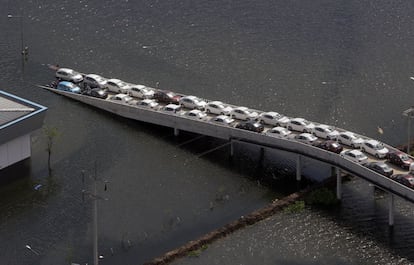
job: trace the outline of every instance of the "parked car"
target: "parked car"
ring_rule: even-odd
[[[104,89],[97,88],[89,89],[91,88],[87,89],[82,93],[89,96],[98,98],[105,99],[107,98],[108,94]]]
[[[73,70],[74,69],[64,68],[60,68],[56,71],[55,76],[59,79],[65,81],[69,81],[74,83],[78,83],[82,81],[83,81],[83,76],[79,73]]]
[[[283,127],[278,126],[271,129],[267,130],[265,134],[269,136],[281,138],[285,138],[291,135],[291,131]]]
[[[236,125],[236,128],[240,129],[247,130],[259,133],[263,132],[264,128],[263,124],[262,124],[259,122],[251,120],[247,121],[241,122]]]
[[[117,94],[111,97],[111,100],[118,101],[119,101],[123,103],[129,103],[134,99],[126,94],[120,93],[118,94]]]
[[[181,110],[181,106],[176,104],[170,104],[166,105],[163,109],[163,111],[164,111],[172,113],[176,113],[180,111]]]
[[[193,110],[187,112],[186,115],[188,117],[198,119],[203,119],[207,117],[207,114],[206,113],[202,111],[197,109],[193,109]]]
[[[258,117],[258,113],[254,111],[250,110],[246,107],[236,107],[231,111],[230,116],[235,119],[244,120],[254,120]]]
[[[213,122],[225,125],[229,125],[228,126],[235,121],[235,120],[225,115],[221,115],[211,118],[211,122],[212,120]]]
[[[343,151],[343,146],[337,142],[333,140],[326,140],[328,141],[323,141],[317,144],[316,146],[322,149],[339,154],[340,153]]]
[[[136,103],[138,104],[136,105],[148,108],[155,109],[159,106],[159,103],[157,102],[153,99],[145,99]]]
[[[353,150],[345,150],[340,153],[341,156],[356,163],[364,164],[365,163],[368,161],[368,157],[360,151],[355,149]]]
[[[170,91],[160,90],[159,90],[154,93],[154,97],[152,97],[158,101],[158,102],[169,103],[179,104],[179,99],[182,97]]]
[[[136,97],[142,99],[150,99],[154,97],[154,91],[150,88],[143,85],[134,85],[130,87],[129,91],[129,95],[133,97]]]
[[[264,124],[275,126],[287,127],[288,124],[290,120],[289,118],[280,114],[276,112],[264,112],[259,115],[259,121]]]
[[[179,102],[183,107],[191,109],[198,109],[202,110],[205,108],[206,102],[202,100],[197,97],[189,95],[190,96],[185,96],[180,98]]]
[[[383,162],[369,162],[371,163],[367,163],[366,166],[367,167],[372,170],[376,172],[385,176],[390,177],[393,173],[393,169]]]
[[[391,177],[391,178],[397,182],[403,185],[413,189],[414,187],[414,176],[410,174],[397,174]]]
[[[119,93],[128,94],[131,87],[128,84],[121,80],[117,79],[108,79],[106,84],[105,87],[110,91],[115,93]]]
[[[206,104],[205,109],[207,113],[211,113],[219,115],[228,115],[231,113],[232,109],[233,108],[229,106],[225,106],[221,101],[211,101]]]
[[[360,148],[361,146],[364,141],[365,140],[361,138],[356,136],[354,133],[347,131],[343,132],[340,132],[337,139],[339,143],[344,144],[350,146],[354,148]]]
[[[295,136],[294,139],[300,142],[308,144],[314,144],[317,140],[318,138],[313,135],[309,133],[302,133],[300,134]]]
[[[102,88],[106,88],[106,86],[107,80],[101,76],[96,74],[89,74],[85,76],[83,82],[85,86],[87,85],[91,87],[92,88],[97,87]]]
[[[306,133],[310,133],[314,130],[312,129],[316,126],[314,124],[302,118],[293,118],[288,122],[287,127],[290,130],[292,130]]]
[[[374,140],[370,139],[372,140],[367,140],[362,143],[361,147],[362,151],[363,151],[372,155],[378,158],[385,158],[387,154],[389,151],[383,144],[376,140]]]
[[[332,127],[328,125],[323,124],[319,124],[314,126],[312,133],[316,136],[320,138],[326,139],[331,140],[329,139],[334,139],[336,140],[339,134],[340,133],[336,130],[332,129]]]
[[[403,169],[407,170],[409,169],[411,164],[414,163],[414,160],[413,160],[406,154],[402,152],[398,151],[393,151],[395,152],[388,152],[388,155],[387,153],[386,157],[389,163],[396,165],[402,168]]]
[[[81,92],[81,91],[80,87],[79,87],[73,83],[68,81],[62,81],[58,83],[57,88],[59,90],[69,92],[80,94]]]

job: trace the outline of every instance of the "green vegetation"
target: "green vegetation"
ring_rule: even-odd
[[[336,198],[336,194],[331,190],[327,188],[322,188],[314,191],[309,194],[306,198],[306,203],[312,205],[326,207],[331,207],[336,206],[339,202],[340,201]]]
[[[45,127],[44,128],[44,132],[47,142],[47,146],[46,150],[48,153],[48,163],[49,175],[51,171],[51,161],[52,148],[54,144],[55,140],[59,135],[59,132],[57,128],[56,127],[52,127],[49,126]]]
[[[297,201],[290,205],[285,208],[284,207],[284,212],[287,213],[296,213],[302,211],[305,207],[305,202],[301,200],[299,201]]]
[[[191,257],[199,257],[203,251],[207,249],[208,247],[208,245],[202,245],[204,246],[200,246],[202,247],[196,250],[194,250],[188,253],[188,256]]]

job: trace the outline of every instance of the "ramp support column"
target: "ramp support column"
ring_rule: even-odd
[[[232,139],[230,139],[230,157],[233,157],[234,153],[234,143]]]
[[[301,180],[301,171],[302,163],[302,159],[301,155],[299,155],[297,156],[296,167],[296,180],[299,181]]]
[[[178,136],[179,134],[179,129],[175,127],[174,128],[174,136]]]
[[[389,226],[392,227],[394,226],[394,195],[391,193],[389,193]]]
[[[342,173],[341,170],[337,167],[336,168],[337,187],[337,192],[336,190],[337,195],[337,199],[340,200],[341,200],[342,194],[342,175],[341,177]]]

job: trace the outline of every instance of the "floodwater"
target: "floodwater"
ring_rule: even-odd
[[[228,147],[198,158],[198,155],[223,143],[210,138],[199,139],[190,144],[179,145],[197,136],[186,133],[175,139],[172,130],[120,118],[39,89],[34,85],[49,83],[54,74],[45,66],[50,63],[138,83],[264,110],[270,110],[338,126],[396,145],[407,142],[407,123],[400,113],[412,105],[413,87],[414,38],[413,5],[410,1],[232,1],[84,1],[20,1],[0,0],[0,88],[48,107],[45,126],[57,128],[59,134],[53,147],[52,174],[48,176],[45,136],[41,129],[32,136],[32,159],[24,163],[22,169],[6,173],[19,179],[0,188],[0,264],[39,264],[92,263],[92,204],[96,201],[87,194],[93,189],[95,172],[99,192],[98,209],[99,253],[104,256],[100,264],[140,264],[295,190],[292,156],[269,150],[262,165],[258,167],[259,150],[251,146],[236,146],[235,160],[229,161]],[[354,180],[345,185],[343,205],[334,213],[321,213],[311,209],[295,215],[274,216],[275,224],[259,226],[252,236],[252,253],[259,257],[277,255],[281,264],[307,264],[308,257],[315,257],[315,264],[327,264],[339,257],[337,264],[392,264],[402,258],[408,262],[414,260],[412,205],[398,200],[395,233],[387,233],[387,200],[378,195],[372,196],[372,188],[361,180]],[[232,254],[206,252],[207,263],[236,264],[229,257],[244,257],[247,245],[239,244],[240,248],[232,247]],[[326,174],[330,170],[306,160],[305,175],[313,178]],[[21,61],[21,36],[25,45],[29,47],[28,61]],[[284,244],[269,244],[258,252],[253,251],[270,239]],[[358,253],[363,246],[364,252],[351,258],[347,253]],[[269,233],[269,237],[255,238],[261,233]],[[238,243],[237,236],[229,239],[231,244]],[[295,220],[299,221],[300,229],[295,229]],[[384,134],[378,134],[378,127],[383,128]],[[39,184],[43,185],[38,191],[33,188]],[[378,248],[383,255],[377,260]],[[344,239],[349,244],[339,245]]]

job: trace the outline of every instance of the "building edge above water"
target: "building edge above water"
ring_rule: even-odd
[[[15,95],[0,90],[0,170],[28,158],[31,156],[31,133],[36,130],[42,127],[46,113],[47,107],[41,105]]]

